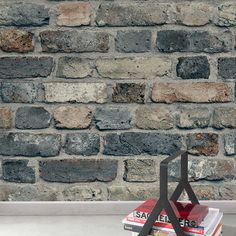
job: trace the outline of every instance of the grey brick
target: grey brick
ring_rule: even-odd
[[[224,147],[226,155],[232,156],[230,155],[236,155],[236,132],[235,132],[233,133],[232,133],[224,135]]]
[[[42,48],[44,52],[54,52],[52,53],[59,52],[107,52],[109,48],[109,37],[108,33],[97,31],[98,32],[92,31],[83,31],[69,30],[59,31],[61,30],[55,31],[47,30],[40,33]]]
[[[123,177],[125,181],[130,182],[153,182],[157,181],[157,175],[156,171],[155,164],[154,160],[148,159],[139,159],[137,160],[126,160],[124,161],[125,167],[125,172]]]
[[[42,77],[46,77],[50,75],[53,67],[53,58],[49,57],[0,57],[0,78],[4,79],[21,78]]]
[[[165,30],[157,32],[157,48],[162,52],[170,53],[173,52],[201,52],[212,53],[227,52],[232,50],[233,43],[232,38],[232,34],[228,31],[223,32],[219,32],[199,31],[195,31],[173,30]]]
[[[16,26],[39,26],[44,25],[49,23],[49,9],[45,8],[45,6],[31,3],[14,2],[10,3],[2,3],[4,2],[0,3],[0,25],[4,25],[9,26],[11,25]]]
[[[53,182],[71,183],[80,182],[95,182],[93,181],[107,182],[111,181],[115,179],[117,175],[117,160],[51,160],[49,161],[40,161],[40,177],[46,181]]]
[[[119,108],[111,107],[109,108],[97,108],[95,115],[95,119],[96,127],[100,130],[116,130],[129,129],[131,126],[130,121],[131,123],[131,116],[129,110],[125,108]]]
[[[119,52],[120,52],[133,53],[131,52],[137,53],[146,52],[150,51],[151,47],[151,38],[152,36],[151,31],[145,30],[141,30],[143,31],[118,31],[117,34],[115,41],[116,50]]]
[[[213,127],[218,129],[229,128],[233,129],[236,128],[236,106],[232,107],[219,107],[214,110],[213,117]]]
[[[223,57],[225,58],[219,58],[218,61],[218,74],[220,78],[225,80],[232,79],[236,80],[236,58],[234,57],[227,57],[229,58]]]
[[[99,153],[100,147],[100,138],[98,134],[88,133],[74,133],[72,134],[67,134],[66,139],[65,147],[65,151],[67,154],[74,155],[82,155],[86,156],[95,155]]]
[[[21,129],[40,129],[47,128],[50,126],[51,116],[49,112],[45,109],[42,107],[21,107],[17,109],[15,116],[15,124],[16,128]]]
[[[195,57],[182,57],[178,58],[178,62],[176,70],[177,72],[177,76],[182,78],[183,79],[208,79],[210,74],[210,66],[207,57],[203,56],[199,56]]]
[[[2,165],[3,174],[3,178],[4,180],[9,182],[24,183],[35,183],[35,171],[33,167],[28,166],[29,161],[27,160],[3,160]]]
[[[2,85],[2,94],[1,92],[3,102],[10,103],[33,103],[37,100],[38,90],[38,85],[34,83],[30,82],[17,82],[11,83],[7,82],[3,82]]]
[[[167,155],[172,154],[182,148],[182,136],[175,134],[153,133],[126,132],[128,133],[115,134],[113,133],[105,135],[105,140],[104,149],[103,153],[107,155],[121,156],[138,155],[142,154],[157,155],[162,155],[160,154]]]
[[[188,129],[201,128],[205,128],[209,126],[211,118],[211,112],[206,108],[180,108],[180,110],[177,115],[177,125],[179,128]]]
[[[45,157],[54,156],[58,155],[60,150],[61,144],[61,139],[60,135],[54,134],[35,134],[25,133],[3,132],[1,133],[0,134],[0,155],[9,156],[30,156],[28,157],[40,156]]]
[[[192,181],[198,181],[202,180],[215,181],[233,179],[234,177],[235,168],[233,160],[228,160],[222,159],[216,160],[206,159],[203,159],[199,160],[190,160],[189,163],[189,180]],[[179,171],[180,167],[180,162],[178,161],[174,161],[170,166],[169,170],[169,174],[172,179],[178,179],[180,175]]]
[[[166,23],[167,19],[167,5],[163,4],[159,4],[151,3],[152,4],[137,2],[139,3],[128,3],[130,4],[122,3],[104,3],[100,5],[97,12],[96,21],[99,26],[139,26],[160,25]]]

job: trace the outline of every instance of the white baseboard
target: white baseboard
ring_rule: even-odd
[[[64,216],[68,215],[73,216],[96,215],[125,215],[132,211],[136,207],[142,202],[135,201],[106,201],[104,202],[0,202],[0,215],[3,216]],[[225,214],[236,214],[236,201],[201,201],[201,204],[211,207],[219,208]]]

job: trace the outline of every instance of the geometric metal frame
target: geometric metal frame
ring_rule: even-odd
[[[164,209],[175,231],[177,236],[186,236],[180,225],[180,223],[176,216],[172,207],[169,201],[177,201],[184,189],[186,191],[189,197],[190,201],[194,204],[200,204],[188,180],[188,152],[182,150],[171,156],[167,158],[160,163],[160,197],[157,203],[154,207],[142,229],[138,236],[148,236],[151,230],[153,225],[161,212]],[[168,166],[170,162],[179,157],[181,155],[181,177],[179,182],[177,186],[170,199],[168,199]]]

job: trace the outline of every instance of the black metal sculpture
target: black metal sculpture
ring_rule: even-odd
[[[187,151],[180,151],[174,155],[167,158],[161,162],[160,167],[160,197],[157,203],[154,207],[150,215],[138,236],[147,236],[151,230],[154,223],[159,215],[163,209],[165,210],[175,231],[177,236],[186,236],[182,229],[178,220],[170,203],[170,201],[177,201],[184,189],[186,191],[190,200],[193,204],[200,204],[195,194],[192,189],[188,180],[188,155]],[[177,187],[176,188],[170,199],[168,199],[168,166],[170,162],[179,157],[181,155],[181,177]]]

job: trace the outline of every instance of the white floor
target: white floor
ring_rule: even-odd
[[[113,215],[107,216],[101,215],[103,216],[0,216],[0,236],[131,236],[131,233],[123,230],[121,222],[123,215]],[[236,215],[224,215],[224,236],[236,236]]]

